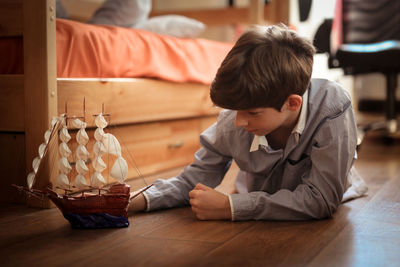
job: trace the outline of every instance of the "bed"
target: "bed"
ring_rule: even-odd
[[[189,78],[184,80],[153,75],[144,75],[133,78],[117,77],[101,72],[93,79],[93,75],[78,77],[60,72],[61,57],[56,51],[56,23],[61,24],[55,17],[55,4],[53,0],[2,0],[0,4],[0,37],[5,38],[23,38],[23,43],[19,42],[15,47],[24,53],[15,54],[14,58],[19,56],[23,61],[23,66],[13,66],[13,71],[0,73],[0,112],[2,119],[0,119],[0,143],[4,149],[1,153],[1,170],[5,177],[0,183],[0,201],[15,202],[25,202],[24,198],[16,193],[9,185],[12,183],[25,184],[26,174],[30,171],[32,160],[37,154],[37,149],[43,138],[43,134],[49,126],[53,116],[65,112],[65,103],[68,103],[68,113],[78,115],[82,113],[82,101],[85,97],[87,114],[98,114],[104,102],[105,112],[112,113],[111,125],[118,127],[119,137],[126,145],[126,149],[134,156],[137,166],[143,175],[153,174],[172,168],[183,166],[191,162],[193,158],[193,154],[199,147],[198,135],[215,121],[219,110],[212,106],[208,93],[210,78],[200,79]],[[270,18],[270,22],[287,22],[288,3],[277,5],[274,0],[264,7],[259,1],[252,1],[248,8],[230,8],[218,10],[177,12],[203,21],[217,24],[245,20],[256,24],[265,15]],[[49,164],[46,168],[47,178],[36,185],[44,188],[56,175]],[[132,169],[128,177],[135,179],[139,175]],[[29,205],[40,206],[44,204],[31,200]],[[60,22],[68,25],[76,22]],[[228,46],[220,51],[228,51]]]

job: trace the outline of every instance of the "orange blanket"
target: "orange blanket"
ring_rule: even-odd
[[[197,82],[208,84],[212,81],[221,62],[231,48],[233,44],[201,39],[185,39],[156,34],[142,30],[122,28],[113,26],[93,25],[67,20],[58,19],[56,24],[57,36],[57,78],[121,78],[144,77],[155,78],[177,82]],[[0,74],[11,67],[16,62],[8,62],[8,66],[0,66]],[[6,56],[14,61],[17,57],[6,53],[0,57]]]

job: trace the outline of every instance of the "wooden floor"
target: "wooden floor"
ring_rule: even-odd
[[[189,208],[181,208],[149,213],[131,214],[129,219],[131,224],[128,228],[108,230],[73,230],[57,209],[43,210],[31,209],[15,205],[2,205],[0,215],[0,257],[2,266],[174,266],[344,266],[400,266],[400,140],[389,146],[383,145],[378,137],[370,135],[366,138],[360,152],[356,165],[369,185],[368,196],[342,204],[333,219],[317,221],[289,222],[261,222],[197,221]],[[172,175],[179,170],[174,170],[164,175]]]

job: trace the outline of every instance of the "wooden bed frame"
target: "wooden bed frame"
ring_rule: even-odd
[[[65,103],[68,103],[68,113],[72,115],[81,115],[83,98],[86,98],[86,114],[98,114],[101,110],[101,104],[104,103],[106,112],[112,113],[111,123],[118,126],[120,137],[132,153],[140,170],[143,175],[153,174],[167,169],[186,165],[192,161],[194,152],[199,148],[198,135],[214,122],[219,111],[211,104],[207,85],[192,83],[176,83],[151,79],[56,79],[56,28],[55,0],[0,0],[0,37],[23,36],[24,62],[24,75],[0,75],[0,144],[4,149],[0,154],[2,178],[0,182],[0,202],[24,202],[25,198],[12,189],[10,183],[26,185],[26,174],[30,171],[33,158],[37,156],[39,144],[43,142],[43,134],[49,127],[52,117],[64,112]],[[274,14],[278,11],[277,4],[272,5],[273,1],[265,8],[260,0],[251,0],[246,20],[256,24],[266,14]],[[44,187],[58,175],[50,171],[50,166],[46,166],[46,179],[39,181],[37,187]],[[281,1],[286,3],[279,13],[279,19],[275,15],[272,22],[282,21],[287,22],[288,12],[287,1]],[[219,14],[228,14],[227,19],[232,20],[245,9],[218,10]],[[198,12],[179,13],[203,20],[208,13],[203,10]],[[210,23],[221,23],[221,21],[215,22],[215,17],[222,18],[214,12]],[[33,200],[28,203],[36,207],[43,204]],[[128,176],[134,179],[138,175],[132,171]]]

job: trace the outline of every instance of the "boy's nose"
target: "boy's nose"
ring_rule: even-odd
[[[244,127],[248,125],[247,119],[238,111],[235,118],[235,126],[238,127]]]

